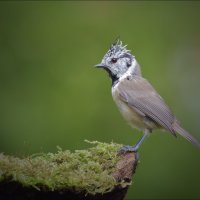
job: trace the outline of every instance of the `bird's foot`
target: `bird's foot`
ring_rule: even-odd
[[[126,145],[127,146],[123,146],[119,151],[119,154],[124,154],[130,152],[134,152],[135,154],[134,153],[135,157],[135,160],[138,161],[139,159],[139,155],[137,151],[138,151],[138,146],[136,145],[132,146]]]
[[[125,145],[127,146],[123,146],[120,150],[120,153],[133,152],[137,152],[138,150],[138,146],[137,145],[133,146]]]

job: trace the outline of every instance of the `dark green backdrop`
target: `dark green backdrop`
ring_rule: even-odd
[[[0,2],[0,150],[6,154],[25,155],[42,151],[47,152],[55,152],[57,145],[65,149],[81,149],[89,146],[84,143],[84,139],[108,142],[112,141],[125,144],[134,144],[142,134],[138,131],[131,129],[122,118],[112,100],[111,93],[111,84],[106,73],[93,67],[95,64],[99,63],[113,41],[119,35],[132,51],[142,67],[143,74],[155,87],[166,100],[181,121],[184,127],[200,140],[199,120],[200,114],[200,2],[181,1],[173,2],[144,2],[131,1],[127,2],[114,1],[106,2],[71,2],[67,1],[55,2],[36,2]],[[170,199],[179,198],[183,199],[200,198],[200,152],[188,142],[180,137],[176,139],[170,135],[157,130],[144,144],[140,150],[140,163],[133,183],[126,199],[148,198]]]

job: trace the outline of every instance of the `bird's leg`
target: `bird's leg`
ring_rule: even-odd
[[[133,146],[123,146],[121,150],[119,151],[122,152],[137,152],[140,146],[143,142],[147,136],[148,136],[150,131],[147,129],[146,130],[145,128],[144,133],[140,140]]]

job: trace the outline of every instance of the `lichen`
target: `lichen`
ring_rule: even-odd
[[[129,183],[127,185],[123,182],[117,182],[112,175],[115,170],[116,164],[118,162],[119,158],[117,154],[122,145],[114,143],[108,143],[92,142],[86,141],[95,146],[94,146],[85,150],[77,150],[73,152],[59,148],[58,149],[57,153],[49,153],[35,154],[29,157],[21,158],[0,154],[0,182],[8,180],[16,182],[26,187],[33,187],[39,190],[55,191],[56,190],[73,190],[87,194],[105,193],[111,191],[116,185],[120,185],[122,187],[126,187]]]

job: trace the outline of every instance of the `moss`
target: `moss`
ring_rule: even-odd
[[[92,142],[86,141],[95,146],[85,150],[77,150],[73,153],[68,150],[63,151],[59,147],[57,153],[37,154],[24,158],[19,158],[2,154],[0,154],[0,182],[5,181],[12,181],[17,182],[26,187],[33,187],[39,190],[45,190],[49,191],[60,190],[74,190],[78,192],[83,192],[87,194],[105,193],[110,191],[117,185],[125,187],[131,183],[117,182],[112,175],[115,170],[116,163],[118,162],[119,158],[116,154],[122,145],[111,143],[110,144],[97,142],[98,141]]]

